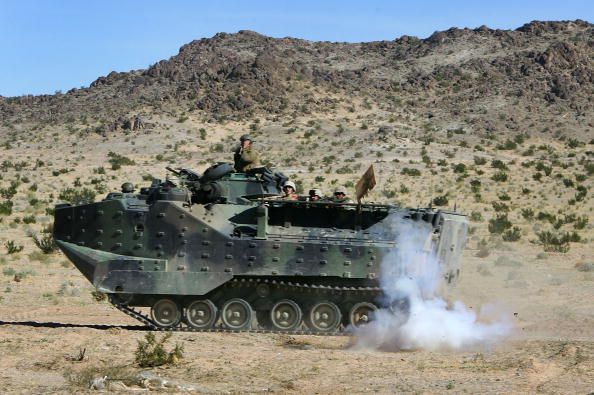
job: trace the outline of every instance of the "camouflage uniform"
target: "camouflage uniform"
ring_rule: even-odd
[[[332,198],[331,199],[332,202],[337,203],[353,203],[352,199],[348,198],[346,195],[347,192],[345,187],[337,187],[334,192],[334,194]],[[340,194],[344,195],[342,197],[338,197],[335,195]]]
[[[245,172],[252,169],[260,166],[259,161],[259,155],[255,150],[250,147],[243,150],[239,147],[235,152],[234,157],[234,167],[237,172]]]
[[[245,172],[260,166],[258,153],[252,148],[252,144],[251,144],[245,148],[241,146],[237,148],[234,154],[234,167],[237,172]],[[244,135],[239,139],[243,146],[243,141],[250,141],[250,143],[253,143],[253,139],[248,135]]]
[[[281,198],[283,200],[299,200],[299,195],[295,192],[296,188],[295,184],[291,181],[287,181],[283,186],[283,194]],[[291,188],[292,190],[293,191],[289,191],[287,187]]]

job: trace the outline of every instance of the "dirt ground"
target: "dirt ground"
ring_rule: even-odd
[[[65,393],[88,391],[88,379],[108,376],[107,389],[118,392],[134,392],[147,389],[172,392],[229,393],[247,392],[308,393],[443,393],[591,393],[594,389],[594,344],[593,273],[578,271],[571,262],[578,262],[591,255],[586,246],[576,248],[569,253],[536,258],[539,250],[529,245],[517,245],[512,249],[493,251],[488,258],[476,258],[471,250],[465,251],[463,275],[453,296],[475,310],[485,303],[496,303],[503,306],[514,326],[514,332],[497,345],[469,350],[448,350],[433,352],[419,350],[390,352],[352,349],[352,337],[292,336],[277,334],[175,333],[166,345],[182,344],[185,357],[173,366],[143,369],[134,364],[134,354],[139,341],[148,333],[134,321],[105,302],[95,302],[91,295],[91,287],[82,276],[60,256],[32,265],[35,274],[17,282],[3,276],[3,302],[0,306],[0,387],[4,393]],[[125,378],[153,374],[152,379],[140,384]],[[85,350],[83,361],[78,361],[81,350]]]
[[[474,228],[465,250],[460,281],[452,297],[476,311],[485,304],[497,304],[515,328],[501,343],[469,350],[438,350],[381,351],[353,349],[353,337],[290,336],[275,334],[175,333],[166,346],[183,345],[185,357],[172,366],[144,369],[135,364],[135,350],[148,331],[107,303],[94,301],[91,284],[61,254],[43,255],[32,243],[27,230],[39,231],[53,220],[44,210],[57,202],[60,191],[73,186],[97,190],[97,200],[104,196],[94,181],[113,191],[128,179],[138,186],[149,183],[141,179],[145,174],[164,175],[163,166],[187,166],[202,172],[210,164],[230,159],[230,150],[248,125],[230,124],[223,126],[181,123],[155,118],[156,131],[102,138],[94,135],[83,138],[48,128],[43,139],[15,141],[2,159],[32,164],[26,168],[8,167],[0,184],[6,189],[14,180],[21,180],[14,201],[14,214],[2,217],[0,231],[0,393],[68,393],[90,391],[90,380],[108,377],[98,385],[116,392],[156,391],[214,393],[444,393],[594,393],[594,271],[592,201],[590,195],[575,203],[576,187],[583,184],[592,194],[592,176],[586,176],[583,164],[591,145],[568,149],[565,143],[533,137],[515,150],[495,150],[495,143],[483,142],[469,135],[464,147],[443,139],[427,145],[418,140],[399,138],[384,144],[371,135],[362,140],[361,119],[323,121],[317,137],[305,138],[310,122],[303,118],[298,132],[290,133],[278,124],[262,125],[256,134],[262,151],[292,178],[307,187],[321,185],[328,194],[335,185],[356,181],[371,162],[375,165],[378,184],[368,200],[381,201],[395,196],[403,205],[413,207],[426,204],[429,196],[450,196],[449,208],[480,216],[470,224]],[[543,246],[534,244],[538,232],[552,227],[535,216],[541,210],[565,220],[568,213],[589,218],[589,224],[579,231],[583,242],[572,242],[568,253],[543,253]],[[511,244],[489,234],[486,222],[497,214],[491,202],[509,203],[510,217],[521,230],[522,239]],[[551,177],[536,181],[536,165],[524,168],[523,161],[554,163],[546,155],[564,160],[556,165]],[[137,165],[110,170],[108,160],[110,151],[131,157]],[[503,160],[509,168],[507,183],[492,180],[494,159]],[[6,245],[10,240],[25,247],[21,252],[8,255]],[[458,180],[455,163],[466,164],[468,179]],[[489,256],[478,258],[476,249],[481,241],[487,241]],[[471,190],[471,179],[481,179],[481,200]],[[407,166],[421,169],[423,178],[402,173]],[[311,155],[298,161],[290,159],[311,146]],[[334,137],[337,122],[347,126],[339,137]],[[196,132],[202,125],[209,130],[205,141]],[[523,218],[519,210],[534,209],[534,217]],[[578,227],[566,222],[560,231],[573,232]],[[338,173],[343,160],[354,168]],[[478,156],[486,158],[483,165],[476,164]],[[24,220],[31,215],[37,222],[30,224]],[[424,166],[423,152],[432,162]],[[34,165],[37,158],[43,158],[47,163]],[[66,147],[63,155],[58,154],[57,147]],[[562,182],[577,180],[568,187]],[[324,155],[329,163],[319,164]],[[535,151],[526,158],[523,151]],[[381,124],[369,123],[370,130]],[[470,148],[482,144],[481,151]]]

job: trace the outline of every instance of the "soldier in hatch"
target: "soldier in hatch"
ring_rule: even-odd
[[[122,193],[133,193],[134,191],[134,186],[133,184],[129,182],[126,182],[121,185],[121,189]]]
[[[242,135],[240,138],[240,146],[235,150],[234,157],[234,167],[237,172],[245,172],[252,169],[259,167],[259,158],[258,154],[252,147],[253,142],[252,138],[248,135]]]
[[[336,203],[354,203],[351,199],[347,197],[347,191],[345,187],[340,186],[335,189],[333,198],[330,200]]]
[[[321,190],[316,188],[309,190],[309,201],[318,201],[323,200],[323,194]]]
[[[282,188],[283,194],[281,197],[282,200],[299,200],[299,196],[296,192],[296,187],[294,182],[290,181],[286,181],[283,186]]]

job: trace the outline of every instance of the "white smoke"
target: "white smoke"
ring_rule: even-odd
[[[386,299],[380,302],[385,306],[396,306],[396,308],[382,308],[375,312],[370,323],[353,330],[356,336],[355,347],[389,350],[399,350],[422,349],[430,350],[449,349],[465,349],[489,346],[505,337],[511,331],[511,323],[495,310],[495,306],[483,306],[478,315],[458,300],[450,307],[438,294],[443,278],[439,262],[432,249],[432,227],[423,221],[415,221],[399,218],[392,224],[397,235],[396,246],[381,262],[380,283]]]

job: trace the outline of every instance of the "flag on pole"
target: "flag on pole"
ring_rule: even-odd
[[[359,204],[361,203],[361,199],[367,195],[369,191],[373,189],[376,184],[376,182],[373,165],[370,166],[357,183],[356,186],[356,197]]]

